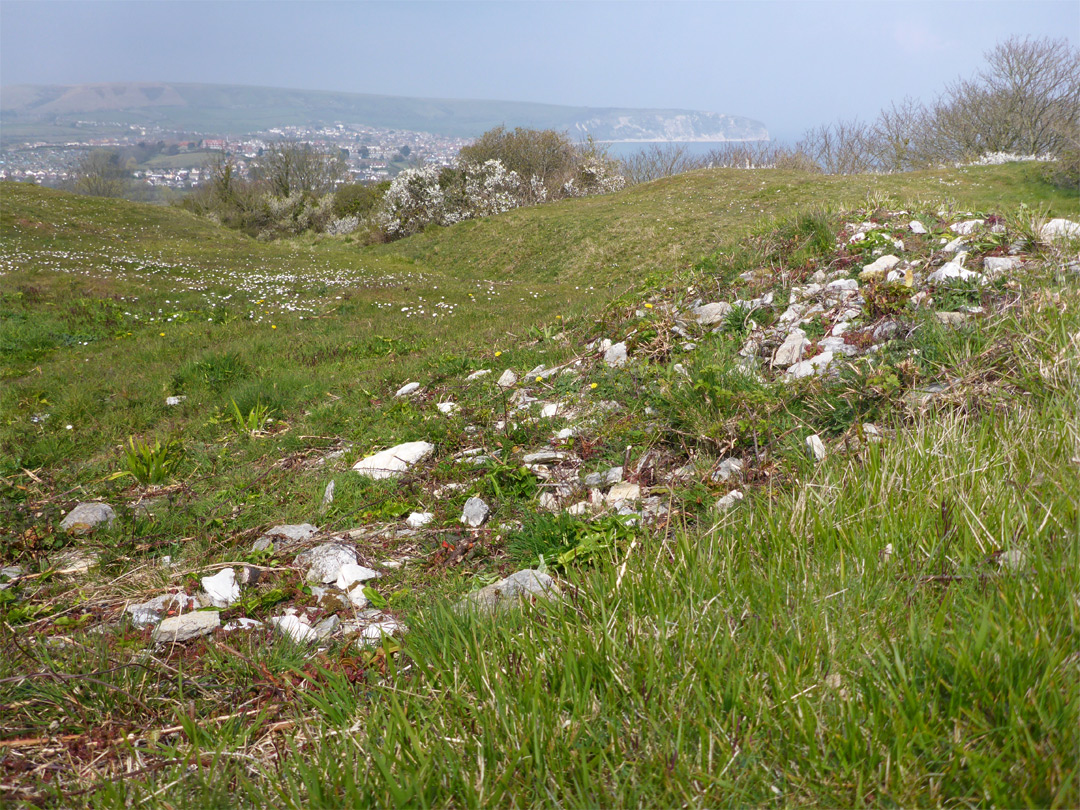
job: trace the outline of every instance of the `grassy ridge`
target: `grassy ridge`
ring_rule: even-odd
[[[843,205],[876,208],[888,193],[910,210],[1014,210],[1020,202],[1075,218],[1080,203],[1041,184],[1037,167],[1017,165],[887,177],[825,178],[769,172],[697,172],[613,195],[523,210],[365,249],[340,238],[260,244],[179,212],[4,185],[0,290],[2,563],[32,565],[36,577],[0,602],[4,614],[0,741],[4,799],[61,805],[321,806],[930,805],[1074,806],[1078,799],[1075,632],[1078,608],[1080,289],[1061,252],[1048,251],[1016,280],[952,293],[955,304],[993,304],[975,327],[947,330],[923,312],[904,355],[882,350],[885,373],[796,386],[763,383],[734,393],[770,417],[752,437],[769,443],[769,462],[753,472],[744,502],[728,513],[709,508],[721,488],[705,479],[657,490],[679,503],[666,527],[603,539],[537,510],[535,482],[513,460],[567,421],[510,423],[508,394],[463,378],[478,368],[525,370],[583,359],[586,340],[625,337],[648,362],[619,372],[584,359],[580,376],[524,381],[520,389],[574,403],[594,421],[571,445],[591,472],[658,452],[672,466],[684,454],[708,466],[726,442],[749,442],[747,431],[707,398],[723,394],[742,334],[700,335],[694,354],[666,344],[666,303],[764,293],[741,273],[764,269],[768,289],[806,271],[818,229],[832,251]],[[365,559],[412,558],[377,581],[377,590],[411,631],[374,649],[336,641],[319,654],[271,634],[230,634],[159,652],[119,617],[124,605],[178,585],[193,588],[210,564],[258,562],[278,577],[242,609],[262,618],[277,599],[306,600],[289,558],[250,556],[251,539],[271,524],[308,520],[335,532],[360,526]],[[569,599],[495,619],[454,614],[446,603],[506,572],[558,556],[570,536],[596,545],[557,572]],[[421,437],[436,444],[438,461],[422,478],[363,483],[347,466],[370,450]],[[491,530],[479,554],[452,565],[441,545],[473,491],[521,530]],[[178,441],[183,450],[163,489],[115,478],[128,437]],[[94,496],[120,505],[117,527],[78,541],[56,530],[61,510]],[[83,579],[49,573],[59,550],[96,550],[100,565]],[[434,510],[437,534],[403,539],[389,531],[411,508]],[[904,392],[941,379],[952,392],[930,408],[904,408]],[[807,460],[801,441],[820,431],[836,449],[818,466]],[[452,456],[481,445],[496,463],[475,476]],[[275,419],[254,437],[230,416],[269,407]],[[858,425],[871,418],[886,430],[886,442],[866,443]],[[397,400],[392,393],[408,379],[425,384],[421,399]],[[458,415],[435,416],[433,403],[458,402]],[[59,758],[84,767],[41,776]],[[459,483],[469,488],[436,498],[432,488]],[[685,363],[695,385],[681,384],[673,362]],[[328,480],[337,486],[332,506],[320,503]],[[138,501],[158,501],[153,517],[136,511]]]

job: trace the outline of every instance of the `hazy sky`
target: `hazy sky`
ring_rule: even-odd
[[[798,136],[806,127],[840,118],[872,118],[880,107],[908,95],[930,98],[948,81],[978,69],[984,51],[1009,35],[1067,37],[1075,46],[1080,38],[1080,4],[1076,0],[1009,2],[505,2],[201,2],[197,1],[67,2],[0,0],[0,84],[60,84],[136,80],[241,84],[433,97],[515,100],[596,106],[674,107],[744,115],[763,121],[778,138]]]

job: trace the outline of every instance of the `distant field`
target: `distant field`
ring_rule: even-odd
[[[158,155],[146,162],[143,166],[148,169],[162,169],[195,168],[201,167],[214,157],[221,153],[207,150],[186,152],[171,156],[167,155]]]

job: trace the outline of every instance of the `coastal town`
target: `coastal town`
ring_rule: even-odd
[[[183,192],[199,187],[206,165],[222,154],[230,155],[243,175],[249,177],[267,148],[275,142],[287,139],[308,143],[323,151],[337,151],[346,163],[353,182],[373,183],[393,178],[404,167],[420,165],[450,166],[459,149],[470,140],[422,132],[340,123],[316,127],[292,126],[271,128],[260,132],[222,135],[169,131],[160,128],[127,125],[127,133],[115,134],[120,127],[106,127],[99,123],[79,122],[87,135],[61,142],[49,141],[4,142],[0,148],[0,178],[62,188],[79,162],[95,149],[120,151],[134,178],[153,188]]]

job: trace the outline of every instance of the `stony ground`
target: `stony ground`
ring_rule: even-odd
[[[97,780],[125,774],[136,783],[161,768],[186,779],[176,746],[205,734],[203,749],[236,750],[271,770],[283,761],[277,740],[305,724],[280,706],[307,700],[330,716],[333,685],[408,690],[410,667],[427,671],[409,651],[411,634],[443,627],[425,606],[445,601],[456,615],[480,613],[487,622],[536,600],[582,604],[582,575],[606,569],[620,589],[635,551],[664,547],[673,535],[754,526],[760,506],[787,492],[804,504],[815,470],[871,463],[929,415],[1008,412],[1036,395],[1028,377],[1053,378],[1076,359],[1080,333],[1018,353],[1008,346],[1010,319],[1075,300],[1079,223],[1008,211],[975,213],[880,204],[840,212],[801,215],[760,230],[740,253],[711,255],[667,283],[620,299],[598,321],[565,323],[558,317],[519,340],[554,359],[520,366],[503,358],[526,355],[508,342],[481,367],[381,383],[380,408],[401,416],[375,445],[342,435],[319,436],[319,447],[282,456],[270,466],[305,475],[308,523],[272,522],[238,532],[194,557],[128,542],[121,562],[105,546],[114,538],[172,519],[190,503],[184,483],[149,484],[155,464],[168,479],[169,444],[132,443],[113,498],[70,503],[55,529],[36,519],[33,497],[20,505],[18,544],[9,539],[0,588],[11,665],[0,684],[4,713],[0,759],[5,797],[16,802],[96,793]],[[899,560],[909,582],[995,581],[1042,566],[1031,539],[1018,530],[1005,542],[972,535],[972,548],[927,567],[900,534],[873,544],[879,564]],[[244,441],[255,442],[280,428],[256,406],[234,414]],[[24,561],[16,551],[55,531],[75,539],[60,552]],[[87,728],[66,732],[87,688],[98,702]],[[1053,804],[1075,797],[1075,771],[1058,779]],[[169,390],[161,398],[170,410],[197,407],[185,394]],[[259,731],[234,743],[226,741],[238,717]],[[942,497],[942,538],[960,520]],[[146,799],[170,788],[153,782]],[[359,727],[351,709],[341,727]]]

